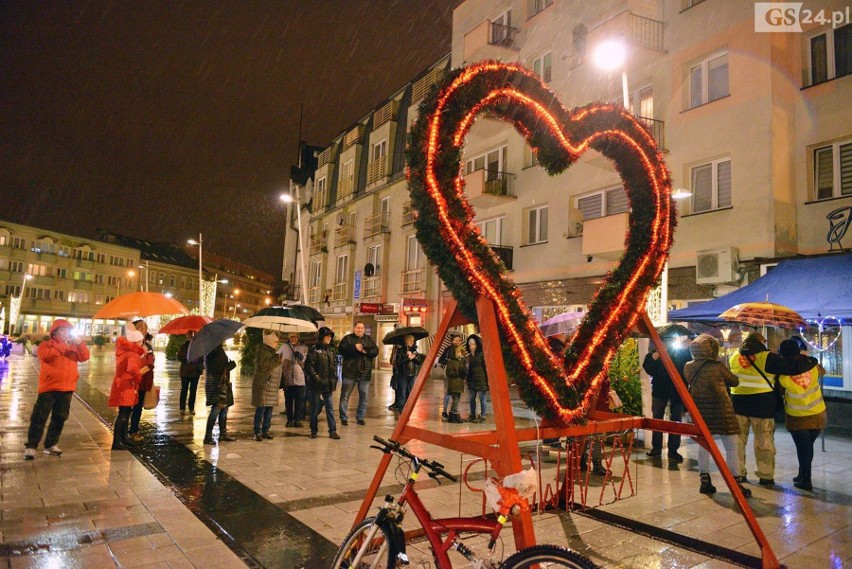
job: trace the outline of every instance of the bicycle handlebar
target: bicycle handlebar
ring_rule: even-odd
[[[396,454],[402,457],[416,462],[431,471],[429,474],[430,477],[437,479],[437,476],[442,476],[453,482],[458,482],[458,478],[445,471],[443,465],[435,461],[431,461],[415,456],[397,441],[383,439],[375,434],[373,440],[381,445],[380,447],[371,444],[371,448],[376,448],[386,454],[391,453]]]

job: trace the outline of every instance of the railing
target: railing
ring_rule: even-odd
[[[389,232],[389,212],[385,211],[381,211],[366,218],[364,232],[364,238],[368,239],[380,234]]]
[[[94,261],[85,259],[77,259],[76,262],[76,266],[79,268],[94,268]]]
[[[639,46],[659,51],[662,51],[664,46],[664,22],[658,21],[631,13],[629,17],[629,33],[631,42]]]
[[[382,157],[369,163],[367,174],[367,183],[372,184],[387,176],[387,156],[382,156]]]
[[[336,157],[334,151],[334,146],[332,146],[327,148],[319,154],[318,159],[318,167],[321,167],[333,161]]]
[[[332,291],[332,300],[335,301],[347,300],[348,296],[348,282],[343,282],[339,283],[334,283]]]
[[[492,250],[501,260],[505,266],[507,270],[513,270],[513,246],[492,245],[488,245]]]
[[[355,128],[347,133],[344,137],[343,142],[343,148],[346,149],[354,145],[363,142],[363,137],[365,130],[364,125],[360,125]]]
[[[520,30],[517,28],[496,23],[490,22],[489,44],[514,48],[517,35]]]
[[[315,213],[322,212],[326,208],[327,204],[327,199],[328,195],[327,190],[323,189],[312,197],[310,209],[311,213]]]
[[[351,196],[353,192],[354,188],[354,177],[355,176],[351,175],[345,178],[341,178],[338,187],[337,198],[338,202]]]
[[[648,131],[656,141],[659,148],[664,150],[665,146],[665,128],[664,130],[665,123],[662,121],[650,118],[637,116],[636,118],[643,123]]]
[[[347,246],[355,242],[355,229],[354,225],[345,224],[335,229],[335,249],[345,246]]]
[[[420,268],[418,269],[403,271],[401,274],[401,294],[408,294],[422,292],[425,290],[425,268]]]
[[[413,224],[417,216],[416,210],[414,210],[412,205],[410,201],[408,201],[403,204],[402,221],[401,227],[405,227],[412,224]]]
[[[411,102],[415,103],[421,100],[428,92],[433,85],[443,78],[444,72],[442,68],[434,68],[414,83],[412,87],[412,95]]]
[[[484,193],[496,196],[514,196],[514,183],[517,176],[511,173],[496,171],[487,171],[484,188]]]
[[[397,120],[400,103],[398,100],[391,100],[377,111],[374,113],[373,120],[373,130],[384,124],[392,120]]]
[[[320,287],[312,287],[308,289],[308,299],[309,303],[313,306],[319,306],[324,300],[322,297],[322,291]]]
[[[78,281],[74,281],[73,288],[76,290],[92,290],[92,282],[90,281],[76,280]]]
[[[381,276],[373,276],[363,278],[362,290],[363,290],[362,294],[363,298],[376,298],[381,297],[382,290],[381,289]]]
[[[314,255],[322,253],[327,251],[325,243],[325,236],[317,236],[315,237],[311,237],[309,247],[309,254]]]

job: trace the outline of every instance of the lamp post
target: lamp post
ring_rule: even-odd
[[[23,276],[20,294],[17,298],[13,297],[10,297],[10,331],[14,332],[17,325],[17,320],[22,308],[22,303],[27,281],[33,278],[33,276],[29,274],[24,274]],[[23,323],[18,333],[20,334],[23,330]]]
[[[233,313],[232,318],[236,319],[236,310],[242,306],[238,303],[236,303],[233,308]]]
[[[623,40],[614,39],[604,41],[597,45],[592,56],[595,66],[604,71],[613,71],[621,68],[622,74],[623,105],[629,112],[630,106],[628,80],[626,70],[627,48]]]
[[[116,283],[116,297],[120,297],[121,283],[123,276],[119,276]],[[130,278],[132,278],[137,273],[131,269],[126,272],[126,276]]]
[[[297,214],[297,230],[299,249],[298,253],[300,260],[300,273],[302,304],[308,305],[307,292],[307,274],[306,276],[304,253],[300,207],[299,185],[294,185],[291,179],[290,184],[290,193],[281,194],[280,199],[283,203],[295,203]]]
[[[144,286],[144,291],[147,292],[149,291],[149,280],[150,282],[149,273],[149,265],[147,260],[144,265],[138,265],[138,269],[145,271]],[[141,272],[140,275],[141,277]]]
[[[24,295],[25,288],[28,280],[31,280],[34,276],[29,274],[24,274],[22,281],[22,286],[19,298],[23,299]]]
[[[202,269],[202,260],[203,238],[202,233],[199,232],[197,241],[193,239],[188,239],[187,242],[190,245],[198,245],[198,276],[199,296],[198,300],[199,314],[204,314],[202,303],[203,296]]]

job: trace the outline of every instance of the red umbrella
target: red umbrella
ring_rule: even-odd
[[[185,334],[190,331],[196,332],[209,323],[213,321],[213,319],[205,316],[193,315],[179,317],[169,322],[158,331],[158,333],[177,335]]]

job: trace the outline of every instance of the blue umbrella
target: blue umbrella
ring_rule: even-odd
[[[192,360],[200,359],[222,344],[228,339],[233,337],[239,329],[245,326],[241,322],[229,319],[218,319],[202,327],[191,342],[188,350],[187,359]]]

